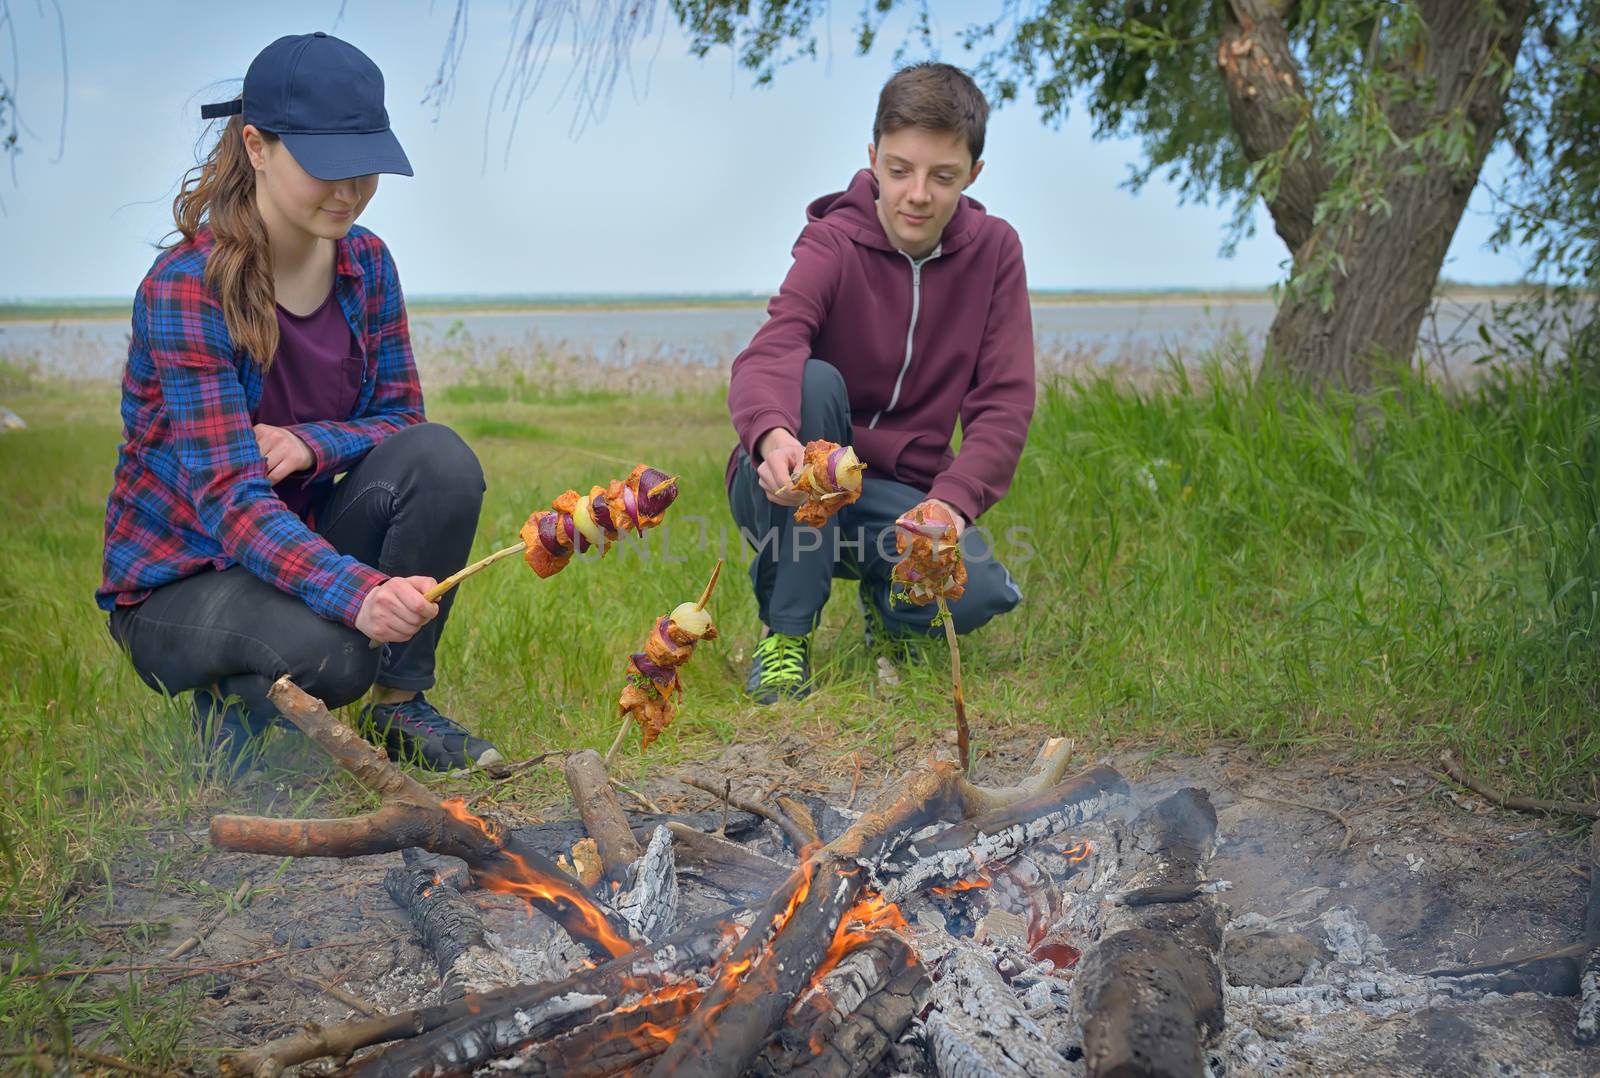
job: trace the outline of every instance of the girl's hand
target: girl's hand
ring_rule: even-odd
[[[294,473],[310,469],[315,463],[314,454],[306,443],[287,429],[265,424],[256,424],[253,428],[258,448],[266,462],[268,483],[275,484]]]
[[[389,643],[407,642],[424,625],[438,615],[438,605],[426,599],[423,592],[437,584],[433,578],[424,576],[392,577],[368,592],[357,615],[355,627],[372,640]]]

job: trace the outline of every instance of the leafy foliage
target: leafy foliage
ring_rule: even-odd
[[[1508,96],[1505,136],[1513,161],[1505,186],[1495,192],[1500,216],[1493,242],[1502,247],[1516,242],[1530,252],[1537,281],[1551,287],[1549,304],[1536,308],[1526,304],[1507,316],[1522,326],[1534,321],[1572,339],[1571,362],[1592,373],[1600,367],[1600,319],[1595,318],[1595,291],[1600,288],[1600,32],[1600,0],[1573,0],[1569,3],[1548,5],[1530,36],[1523,76],[1513,82]]]
[[[1318,154],[1330,177],[1316,208],[1318,223],[1337,226],[1321,246],[1322,258],[1298,259],[1292,284],[1315,287],[1318,274],[1341,272],[1339,233],[1392,212],[1383,190],[1392,176],[1444,168],[1475,183],[1474,120],[1464,107],[1434,108],[1440,80],[1429,64],[1430,33],[1418,0],[1290,0],[1277,4],[1304,87],[1305,112],[1286,145],[1252,163],[1236,133],[1218,63],[1218,48],[1237,7],[1226,0],[1001,0],[989,18],[970,24],[960,35],[974,71],[998,105],[1030,97],[1044,122],[1058,125],[1075,105],[1087,111],[1097,137],[1136,138],[1144,153],[1128,180],[1134,190],[1159,173],[1190,201],[1218,200],[1236,210],[1225,248],[1248,234],[1254,198],[1273,199],[1286,164]],[[1600,20],[1598,0],[1551,0],[1543,5],[1513,68],[1499,52],[1484,69],[1465,73],[1471,80],[1498,79],[1509,87],[1509,135],[1523,169],[1516,184],[1526,197],[1507,207],[1502,233],[1531,246],[1546,271],[1568,281],[1595,273],[1594,212],[1600,192],[1600,48],[1593,28]],[[824,0],[671,0],[697,54],[728,46],[762,84],[784,64],[815,53]],[[861,52],[872,48],[896,0],[870,0],[858,17],[856,39]],[[926,0],[908,0],[915,17],[910,36],[925,52],[935,49]],[[1500,5],[1476,0],[1481,17],[1504,19]]]

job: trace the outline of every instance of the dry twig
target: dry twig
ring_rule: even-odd
[[[1353,825],[1343,812],[1323,806],[1274,795],[1256,794],[1233,790],[1234,796],[1271,803],[1281,804],[1323,814],[1332,818],[1344,827],[1344,837],[1339,847],[1341,851],[1347,850],[1351,844],[1354,834]]]
[[[677,779],[682,783],[711,794],[733,808],[759,816],[773,823],[786,835],[797,850],[804,849],[811,840],[804,830],[786,815],[764,804],[735,797],[728,789],[719,789],[711,780],[690,776]]]
[[[1593,819],[1600,819],[1600,803],[1537,799],[1510,795],[1500,792],[1469,775],[1451,751],[1447,750],[1441,754],[1441,760],[1445,771],[1453,781],[1500,807],[1517,811],[1533,813],[1564,813],[1584,816]]]

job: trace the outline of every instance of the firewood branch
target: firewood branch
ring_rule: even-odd
[[[282,855],[350,857],[414,846],[465,860],[473,879],[488,889],[516,894],[553,919],[597,958],[612,958],[633,949],[623,922],[597,905],[581,887],[541,853],[509,831],[471,813],[460,802],[448,803],[405,773],[328,712],[325,706],[285,677],[278,680],[267,695],[273,704],[365,787],[385,798],[385,806],[377,812],[347,820],[287,820],[223,815],[211,820],[211,841],[217,849]]]

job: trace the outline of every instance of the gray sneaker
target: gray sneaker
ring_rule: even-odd
[[[810,695],[812,688],[809,660],[810,637],[771,632],[757,644],[747,678],[746,691],[758,705],[771,705],[782,699],[800,699]]]
[[[459,724],[438,712],[421,691],[404,702],[375,705],[366,711],[362,718],[382,740],[392,760],[414,762],[429,770],[444,771],[502,762],[502,756],[493,744],[472,734]]]

